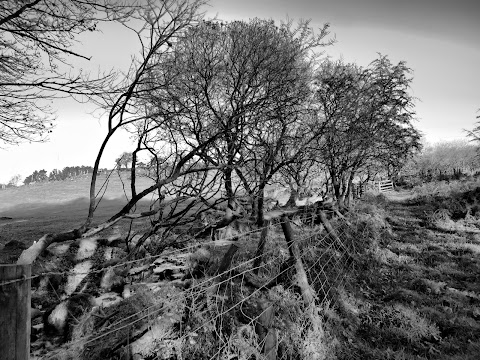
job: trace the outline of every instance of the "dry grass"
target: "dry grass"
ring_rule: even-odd
[[[332,316],[331,322],[341,343],[336,357],[342,359],[477,359],[480,342],[479,308],[480,304],[480,285],[477,280],[480,275],[480,259],[476,256],[480,246],[480,236],[473,232],[472,219],[453,219],[452,211],[444,204],[455,204],[459,207],[472,202],[472,194],[476,194],[473,184],[462,184],[448,192],[444,183],[435,189],[435,195],[422,194],[418,199],[383,203],[376,200],[368,206],[362,205],[352,215],[358,230],[351,233],[363,244],[369,245],[367,252],[359,252],[357,267],[343,291],[337,293],[339,320]],[[438,189],[442,189],[450,197],[442,198]],[[364,241],[362,234],[377,241]],[[462,188],[469,191],[457,193]]]
[[[472,231],[477,221],[472,200],[477,192],[470,190],[448,198],[426,195],[413,200],[402,200],[409,196],[386,197],[369,195],[365,200],[357,204],[347,216],[350,226],[343,220],[331,220],[343,243],[334,243],[319,226],[306,226],[299,221],[293,226],[310,282],[319,297],[317,305],[322,307],[322,321],[312,324],[307,316],[291,273],[286,272],[280,284],[269,289],[258,290],[246,284],[241,274],[250,270],[248,262],[254,255],[260,234],[255,231],[238,239],[239,250],[233,258],[231,278],[217,286],[213,286],[213,276],[227,248],[215,247],[208,249],[213,256],[202,278],[193,280],[194,288],[175,300],[181,308],[181,318],[174,321],[175,327],[161,336],[164,341],[155,345],[153,352],[194,359],[229,358],[244,359],[261,358],[263,343],[256,329],[264,302],[275,307],[275,314],[272,327],[279,336],[277,359],[304,359],[314,357],[324,359],[477,359],[480,343],[480,285],[478,281],[480,274],[480,236]],[[73,329],[73,341],[56,353],[60,360],[84,358],[109,358],[112,347],[122,351],[118,344],[123,344],[130,334],[121,332],[102,342],[96,340],[87,345],[90,333],[103,334],[91,313],[87,313]],[[280,226],[272,224],[258,281],[265,283],[283,269],[289,256]],[[115,317],[117,322],[157,302],[166,301],[166,294],[125,303],[120,315]],[[64,217],[66,223],[76,215],[74,203],[53,204],[51,210]],[[50,216],[32,208],[32,219],[41,227],[48,223]],[[469,214],[461,218],[455,217],[461,213]]]

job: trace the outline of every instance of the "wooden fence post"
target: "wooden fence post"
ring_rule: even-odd
[[[31,264],[22,265],[8,264],[4,264],[0,266],[0,357],[4,360],[28,360],[30,351],[31,313]],[[13,282],[15,279],[20,281]]]
[[[323,340],[324,342],[323,335],[322,319],[319,313],[319,310],[315,304],[316,294],[314,290],[310,285],[303,265],[298,246],[295,241],[288,217],[282,214],[281,221],[282,229],[284,233],[285,239],[289,248],[291,257],[295,260],[296,279],[296,283],[300,288],[305,307],[305,311],[311,323],[311,329],[308,331],[306,336],[310,338],[315,338],[316,345],[312,347],[306,348],[306,358],[313,360],[317,360],[324,359]]]

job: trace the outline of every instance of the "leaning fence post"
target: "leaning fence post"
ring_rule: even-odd
[[[306,358],[313,360],[319,360],[324,358],[323,353],[323,333],[322,320],[315,302],[316,296],[315,292],[310,285],[303,265],[298,246],[294,240],[293,233],[288,217],[286,215],[282,215],[281,220],[282,229],[284,233],[287,244],[289,248],[290,254],[295,259],[296,281],[296,285],[298,285],[301,290],[302,297],[305,305],[305,310],[311,324],[311,328],[306,335],[310,340],[314,340],[315,346],[306,348]]]
[[[288,217],[285,215],[281,215],[281,224],[287,244],[291,258],[293,258],[295,265],[297,285],[300,287],[305,305],[308,307],[314,304],[315,297],[315,293],[310,286],[308,282],[307,276],[301,259],[300,252],[297,244],[294,239],[292,229]]]
[[[28,360],[30,351],[31,313],[31,264],[20,265],[10,264],[0,265],[0,357],[5,360]]]

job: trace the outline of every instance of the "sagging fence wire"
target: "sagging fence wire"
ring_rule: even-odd
[[[263,290],[264,286],[255,290],[249,295],[243,297],[241,301],[236,303],[225,310],[217,314],[216,316],[209,320],[209,322],[214,322],[218,319],[222,317],[235,308],[240,306],[257,293]],[[251,325],[255,323],[269,308],[263,310],[260,314],[250,319],[249,323],[244,325]],[[319,262],[324,259],[320,257],[305,270],[310,273],[312,269],[317,266]],[[293,283],[284,289],[284,291],[288,291],[293,289],[296,285]],[[210,359],[214,359],[222,350],[221,347]],[[190,334],[186,334],[177,340],[184,341]],[[192,331],[196,332],[201,329],[205,325],[201,325]],[[290,267],[281,272],[286,272],[292,269],[295,265],[291,265]],[[314,287],[316,283],[316,279],[310,284]],[[337,278],[343,275],[342,274],[338,274]],[[321,307],[323,300],[319,304]],[[259,343],[260,348],[261,347],[262,343]],[[305,251],[301,254],[304,255]],[[326,298],[326,295],[323,297]],[[316,235],[310,236],[312,237]]]
[[[77,340],[78,343],[84,342],[85,347],[86,346],[91,343],[93,343],[120,330],[128,328],[145,319],[152,316],[152,312],[148,312],[148,313],[135,320],[105,332],[93,338],[87,337]],[[266,285],[263,285],[255,290],[249,295],[244,298],[240,301],[232,305],[227,309],[219,313],[211,319],[208,322],[214,323],[217,319],[221,318],[226,314],[235,308],[240,306],[255,295],[264,289]],[[208,286],[201,290],[200,293],[202,292],[207,293],[209,289],[218,287],[222,284],[230,282],[234,278],[241,276],[254,269],[250,269],[218,282]],[[205,326],[205,324],[201,324],[196,328],[186,333],[181,337],[176,340],[182,342],[193,333],[195,333]],[[207,308],[207,309],[200,313],[195,314],[198,317],[202,317],[212,310]],[[162,307],[153,311],[157,314],[168,305],[174,305],[173,303],[163,304]],[[293,269],[295,265],[291,265],[282,271],[278,276]],[[131,316],[139,315],[147,311],[152,310],[153,306],[151,308],[143,309],[143,310]],[[310,270],[319,263],[322,259],[318,257],[318,260],[312,264],[308,270]],[[265,310],[264,309],[256,318],[251,319],[250,323],[252,323],[262,315]],[[286,291],[290,290],[296,285],[292,284],[284,290]],[[112,327],[119,324],[128,319],[123,319],[116,324],[112,324]],[[250,262],[254,259],[252,259],[238,265],[237,267],[243,266],[246,262]],[[214,279],[208,279],[208,281],[201,282],[197,285],[203,284]],[[187,289],[186,292],[193,292],[192,289]],[[220,274],[215,277],[221,276],[223,274]]]
[[[272,238],[269,243],[271,247],[266,249],[258,256],[241,252],[235,254],[232,264],[227,271],[209,276],[197,282],[194,278],[190,287],[182,290],[179,297],[183,302],[183,311],[193,313],[196,318],[207,319],[203,323],[194,328],[179,330],[182,335],[173,339],[178,343],[183,343],[194,334],[200,331],[207,323],[214,324],[218,321],[223,322],[223,318],[235,309],[242,311],[242,306],[262,292],[272,287],[272,281],[276,281],[284,275],[295,270],[295,265],[291,264],[281,268],[291,247],[296,243],[301,247],[301,258],[309,258],[306,269],[312,287],[317,292],[323,293],[317,305],[322,306],[332,287],[327,284],[337,282],[337,278],[342,278],[348,269],[344,269],[346,261],[341,254],[348,251],[348,247],[345,243],[332,240],[330,234],[321,226],[313,229],[312,233],[305,234],[289,245],[284,241],[278,241],[272,246]],[[161,313],[175,306],[177,302],[164,299],[160,304],[152,304],[136,312],[100,328],[93,334],[88,334],[74,339],[66,345],[70,346],[81,345],[83,348],[94,345],[106,338],[126,329],[134,329],[136,325],[147,329],[152,327]],[[117,264],[83,273],[76,275],[98,273],[119,267],[123,267],[140,262],[150,262],[162,257],[167,257],[187,252],[203,246],[213,246],[218,245],[219,241],[207,241],[189,245],[179,249],[167,250],[157,255],[150,255],[137,259],[125,261]],[[272,224],[221,239],[220,243],[228,245],[236,244],[242,249],[248,250],[248,241],[257,240],[256,236],[265,228],[273,228],[285,222],[280,220]],[[241,300],[232,303],[228,303],[227,287],[235,283],[239,282],[238,286],[242,295]],[[200,312],[196,305],[188,304],[188,297],[204,298],[216,307],[208,306]],[[317,256],[314,261],[310,261],[312,250],[307,246],[303,246],[309,241],[315,241],[325,256]],[[217,336],[219,340],[217,352],[209,358],[213,358],[219,355],[230,345],[220,332]],[[252,326],[269,308],[265,308],[257,315],[250,317],[248,322],[243,326]],[[63,272],[46,272],[32,276],[31,278],[53,275],[70,275],[69,271]],[[338,266],[335,278],[328,279],[329,275],[325,269],[330,266]],[[284,292],[293,291],[296,285],[292,282],[287,286],[282,287]],[[345,233],[340,226],[337,240],[345,238]],[[263,263],[255,267],[251,266],[259,257],[264,259]],[[263,270],[259,276],[251,275],[255,269]],[[257,280],[256,288],[252,291],[252,278]],[[302,218],[303,222],[313,219],[316,215]],[[260,353],[265,338],[257,344]],[[243,256],[249,256],[246,260],[236,262]],[[133,331],[128,330],[128,335]],[[262,283],[258,286],[260,279]],[[51,354],[44,357],[49,358]]]
[[[214,317],[209,320],[210,323],[215,323],[216,321],[235,308],[241,307],[242,304],[264,289],[265,285],[264,285],[245,297],[240,301],[232,305],[225,310],[221,311]],[[118,328],[112,329],[110,332],[101,334],[95,338],[87,340],[90,343],[119,330],[133,325],[134,321],[129,323],[125,324]],[[206,325],[201,323],[197,328],[187,332],[181,337],[176,340],[180,342],[185,341],[191,334],[197,332]],[[229,277],[220,283],[214,284],[206,287],[202,290],[205,294],[213,287],[218,287],[222,284],[232,280],[232,277]],[[307,271],[311,271],[322,259],[320,256],[315,262],[310,265]],[[249,323],[245,325],[254,323],[264,312],[263,310],[258,316],[251,318]],[[197,314],[198,317],[202,317],[213,310],[211,309],[206,309],[203,313]],[[291,290],[295,285],[292,284],[284,290],[287,291]],[[215,298],[217,299],[216,303],[218,308],[218,302],[219,294],[218,289]],[[294,267],[290,266],[281,272],[287,272]],[[143,315],[142,319],[148,317],[151,313]],[[222,301],[219,308],[224,308],[224,302]],[[244,272],[238,275],[246,274]],[[157,308],[158,312],[162,310]],[[138,318],[135,322],[140,320]],[[217,350],[221,351],[222,349]]]
[[[223,273],[218,274],[202,281],[185,290],[184,293],[193,292],[200,288],[208,283],[213,282],[213,284],[205,287],[200,292],[206,292],[210,289],[227,283],[236,278],[242,277],[256,268],[250,268],[230,276],[218,282],[214,282],[216,280],[226,275]],[[152,314],[150,313],[121,326],[87,341],[86,344],[93,342],[116,331],[126,328],[139,322]],[[120,320],[117,322],[110,325],[103,330],[107,330],[127,320],[143,313],[152,310],[159,305],[153,305]],[[254,257],[238,264],[230,269],[229,272],[232,272],[250,263],[255,261],[256,257]],[[291,265],[278,274],[274,277],[277,277],[291,270],[295,266]],[[174,305],[165,301],[164,305],[154,311],[158,312],[165,308],[168,305]],[[280,254],[270,260],[269,263],[274,262],[272,261],[284,257]],[[277,249],[273,249],[263,254],[263,256],[270,253],[273,254]],[[268,283],[268,282],[254,292],[257,292],[263,289]],[[258,267],[261,268],[269,264],[265,264]],[[303,238],[305,239],[313,237],[314,235]],[[82,341],[89,337],[85,337],[84,339],[78,339]],[[324,238],[324,239],[328,237],[328,233]],[[199,315],[203,315],[201,312]]]

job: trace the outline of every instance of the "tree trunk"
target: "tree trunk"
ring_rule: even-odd
[[[257,226],[261,229],[264,225],[264,192],[265,184],[261,184],[258,191],[257,200]]]
[[[294,207],[296,203],[296,199],[298,198],[298,192],[293,183],[293,181],[289,181],[290,195],[290,196],[285,206]]]
[[[352,190],[353,184],[354,172],[352,171],[348,179],[346,194],[346,207],[348,208],[351,206],[352,202],[353,195]]]

